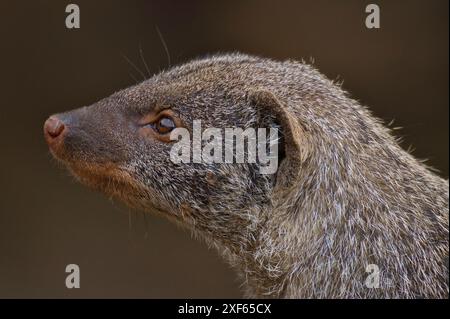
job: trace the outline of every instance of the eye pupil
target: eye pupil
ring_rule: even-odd
[[[158,122],[157,129],[159,133],[164,134],[169,132],[173,130],[175,127],[176,126],[174,122],[171,118],[166,117],[162,117]]]

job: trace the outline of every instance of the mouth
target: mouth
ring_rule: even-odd
[[[142,205],[139,199],[145,198],[147,191],[133,179],[130,173],[116,165],[111,163],[81,163],[73,161],[65,164],[74,177],[81,183],[112,198],[117,199],[134,208],[141,208]]]

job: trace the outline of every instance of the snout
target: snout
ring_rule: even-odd
[[[127,145],[131,140],[126,138],[128,125],[119,125],[120,114],[115,114],[105,107],[101,108],[100,105],[94,105],[52,115],[45,122],[43,128],[45,139],[53,156],[70,170],[82,183],[111,195],[119,197],[129,193],[129,190],[137,187],[133,178],[122,166],[128,159]],[[121,199],[128,201],[127,197]]]
[[[68,160],[76,156],[75,150],[80,148],[78,144],[83,143],[82,139],[85,134],[85,128],[80,127],[80,123],[85,122],[85,108],[80,108],[65,112],[51,115],[45,122],[43,128],[44,137],[52,154],[57,158],[64,161]]]
[[[49,147],[54,154],[59,154],[59,149],[63,146],[64,138],[67,133],[68,129],[67,124],[61,119],[56,115],[52,115],[45,121],[44,126],[44,136],[47,143]]]
[[[93,163],[115,163],[123,160],[126,148],[125,145],[131,141],[128,139],[122,139],[119,137],[128,135],[128,125],[120,125],[123,120],[122,115],[110,111],[111,109],[99,104],[95,104],[91,106],[80,108],[61,113],[51,115],[45,122],[43,128],[44,137],[53,156],[67,164],[74,165],[84,165],[88,162]]]

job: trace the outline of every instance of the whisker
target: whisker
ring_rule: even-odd
[[[133,228],[132,225],[132,215],[131,211],[127,209],[128,214],[128,218],[129,230],[131,232]]]
[[[151,75],[151,73],[147,64],[145,60],[141,44],[139,44],[139,51],[141,59],[144,65],[147,72],[149,78]]]
[[[135,76],[130,72],[128,72],[129,74],[135,82],[137,85],[139,82]]]
[[[146,218],[146,213],[144,212],[142,212],[144,219],[145,227],[145,231],[144,238],[147,239],[149,234],[148,225],[147,216]]]
[[[144,73],[125,55],[123,53],[122,55],[129,64],[142,76],[145,81],[146,79],[146,77]]]
[[[158,27],[159,26],[155,26],[159,37],[165,50],[168,61],[168,66],[171,67],[171,60],[168,48],[166,43]]]

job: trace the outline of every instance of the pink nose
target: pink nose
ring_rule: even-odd
[[[49,136],[50,138],[54,139],[61,135],[65,127],[63,122],[57,118],[52,116],[53,117],[48,118],[45,123],[44,126],[44,130],[45,134]]]

